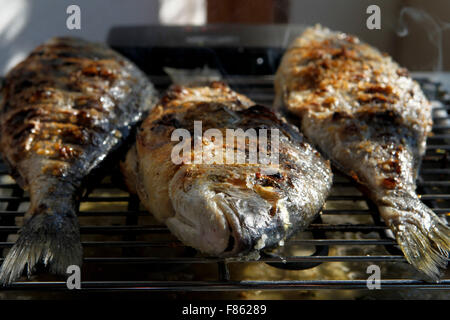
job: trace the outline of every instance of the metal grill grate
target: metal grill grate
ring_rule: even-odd
[[[294,246],[308,246],[313,248],[312,254],[290,255],[264,254],[258,262],[244,261],[226,261],[222,259],[202,257],[192,249],[184,246],[171,235],[165,226],[158,225],[148,213],[140,208],[137,197],[130,195],[118,187],[117,179],[108,177],[87,196],[83,198],[79,212],[83,245],[85,253],[82,278],[82,289],[90,291],[106,290],[131,291],[218,291],[328,289],[366,289],[366,280],[330,279],[244,281],[230,276],[229,264],[266,263],[277,269],[299,270],[316,268],[321,264],[337,262],[362,264],[366,263],[405,263],[405,259],[388,233],[386,227],[378,217],[375,206],[356,190],[352,182],[343,175],[336,174],[332,193],[320,218],[308,228],[310,238],[294,239],[287,242],[285,247]],[[450,97],[439,89],[439,84],[425,79],[418,79],[429,98],[435,102],[433,135],[428,140],[427,152],[423,159],[418,188],[423,200],[438,214],[448,219],[450,210],[450,169],[449,162],[450,140],[450,119],[446,111],[450,109]],[[11,235],[17,232],[30,198],[13,181],[8,175],[5,166],[0,164],[0,249],[8,248],[13,245],[14,239]],[[248,96],[258,103],[271,105],[273,98],[273,76],[234,76],[225,79],[235,90]],[[450,289],[450,280],[448,276],[438,284],[431,284],[414,279],[414,272],[411,267],[407,277],[394,277],[380,281],[383,289],[406,288],[439,289]],[[55,278],[42,275],[29,281],[25,280],[1,290],[67,290],[64,278]],[[216,270],[213,275],[197,275],[192,279],[163,280],[157,275],[163,271],[175,274],[200,266],[207,266]],[[343,255],[329,248],[344,248],[348,246],[367,247],[381,247],[378,254]],[[153,81],[160,90],[170,85],[166,77],[154,77]],[[363,217],[364,223],[350,222],[341,217]],[[378,237],[364,238],[359,235],[375,233]],[[340,238],[332,234],[348,235]]]

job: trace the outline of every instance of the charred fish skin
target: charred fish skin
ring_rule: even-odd
[[[304,140],[298,130],[264,107],[256,105],[247,98],[234,92],[222,82],[203,87],[173,87],[152,111],[142,125],[137,136],[136,146],[129,152],[122,168],[130,190],[137,192],[143,204],[157,219],[166,224],[173,234],[186,244],[208,255],[224,257],[249,256],[265,248],[271,248],[281,243],[297,231],[308,226],[320,211],[330,190],[332,182],[332,173],[328,162]],[[171,152],[178,141],[171,141],[171,135],[176,128],[184,128],[192,134],[194,121],[202,121],[202,131],[215,128],[226,134],[226,129],[279,129],[279,165],[269,164],[209,163],[197,164],[184,162],[178,165],[171,162]],[[194,148],[186,158],[194,159]],[[222,149],[225,155],[227,143],[224,139]],[[233,143],[232,150],[239,148]],[[245,150],[248,154],[248,144]]]
[[[6,77],[2,88],[0,106],[0,118],[1,132],[0,143],[3,159],[9,166],[15,179],[30,195],[30,206],[25,216],[25,221],[17,241],[8,254],[1,267],[0,282],[6,286],[20,277],[26,266],[29,276],[38,262],[48,265],[52,273],[65,274],[69,265],[82,265],[82,253],[78,223],[76,215],[83,183],[90,172],[98,167],[100,163],[126,139],[131,129],[155,103],[155,90],[144,74],[127,59],[105,46],[74,38],[55,38],[38,47],[22,62],[10,71]]]
[[[355,179],[378,206],[381,216],[393,232],[408,262],[433,280],[439,280],[441,269],[446,268],[450,241],[450,231],[447,225],[429,208],[421,202],[415,191],[415,182],[421,158],[426,149],[426,138],[432,128],[431,107],[418,84],[409,77],[408,72],[389,57],[352,36],[317,26],[308,29],[292,45],[285,54],[275,77],[275,87],[276,91],[275,106],[283,109],[298,123],[303,133],[340,169]]]

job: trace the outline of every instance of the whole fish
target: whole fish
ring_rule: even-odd
[[[417,83],[410,78],[406,69],[400,67],[391,58],[352,36],[317,26],[306,30],[302,36],[295,40],[284,56],[276,75],[276,107],[285,109],[299,125],[304,134],[339,168],[359,183],[377,206],[383,219],[392,231],[408,262],[434,280],[439,279],[441,269],[446,268],[450,239],[450,232],[445,222],[421,201],[416,193],[416,178],[421,159],[426,149],[426,138],[432,128],[431,107]]]
[[[165,223],[174,235],[184,243],[210,255],[225,257],[237,256],[258,257],[259,250],[281,244],[296,231],[306,227],[321,210],[332,184],[332,174],[328,162],[304,140],[298,130],[264,107],[256,105],[246,97],[236,93],[221,82],[202,87],[172,87],[147,117],[138,132],[136,145],[130,150],[122,167],[129,190],[137,193],[145,207],[160,221]],[[265,155],[272,157],[275,153],[271,147],[278,142],[279,161],[262,161],[250,162],[252,143],[235,143],[238,139],[206,138],[207,131],[214,130],[225,138],[228,130],[239,130],[246,132],[252,129],[270,131]],[[202,154],[222,154],[224,161],[215,158],[206,163],[195,163],[195,139],[203,146]],[[190,136],[182,139],[172,139],[176,129],[185,130]],[[177,154],[180,146],[188,147],[179,162],[173,160],[173,153]],[[202,122],[201,135],[195,134],[195,121]],[[239,151],[246,155],[244,161],[237,162]],[[279,140],[272,140],[278,131]],[[232,158],[225,156],[230,151]]]
[[[27,58],[8,73],[1,92],[0,111],[1,136],[0,143],[3,159],[9,166],[18,184],[30,193],[30,206],[25,216],[25,220],[18,239],[1,266],[0,283],[9,284],[20,276],[26,266],[29,275],[39,261],[49,265],[51,272],[65,274],[68,265],[82,265],[82,250],[77,219],[78,201],[86,176],[103,161],[110,152],[116,149],[127,136],[130,130],[143,116],[144,112],[154,105],[155,91],[143,73],[127,59],[105,46],[73,38],[54,38],[34,50]]]

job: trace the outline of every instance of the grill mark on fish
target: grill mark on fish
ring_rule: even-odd
[[[344,34],[319,27],[307,29],[303,35],[295,40],[283,58],[275,78],[276,99],[274,104],[296,118],[306,136],[329,158],[342,170],[363,186],[363,190],[377,205],[383,219],[393,232],[408,262],[431,279],[437,281],[442,269],[446,269],[448,253],[450,249],[450,230],[443,221],[421,202],[415,191],[416,187],[415,181],[421,156],[425,153],[426,138],[431,129],[431,107],[417,83],[410,78],[406,69],[399,67],[392,59],[354,37],[349,38]]]
[[[138,133],[136,145],[131,149],[121,167],[131,192],[137,192],[144,206],[160,221],[166,223],[170,230],[184,243],[210,255],[226,257],[245,255],[275,246],[298,230],[307,226],[321,209],[331,186],[332,175],[329,165],[304,139],[297,129],[290,125],[266,108],[256,105],[247,98],[234,92],[224,84],[214,83],[204,87],[172,87],[144,121]],[[225,137],[226,129],[278,129],[280,133],[279,166],[255,164],[174,164],[171,160],[171,151],[177,142],[171,141],[171,132],[180,127],[192,133],[194,120],[202,121],[202,131],[212,128],[220,130]],[[249,143],[242,147],[248,161]],[[224,137],[222,151],[226,151],[227,141]],[[239,146],[234,142],[231,150],[237,151]],[[193,160],[193,148],[188,156]],[[192,138],[187,144],[193,146]],[[267,148],[270,152],[270,142]]]
[[[85,127],[81,127],[77,125],[68,123],[50,122],[43,122],[39,123],[40,129],[39,133],[34,136],[40,140],[54,139],[56,136],[63,143],[69,143],[73,145],[82,145],[86,144],[90,142],[88,129],[87,131]]]
[[[89,174],[117,149],[128,136],[131,129],[154,104],[155,91],[144,74],[122,56],[107,47],[72,38],[55,38],[35,49],[28,57],[9,72],[2,87],[0,105],[0,143],[3,157],[20,185],[30,193],[30,206],[25,216],[25,222],[18,239],[3,262],[0,274],[0,283],[6,285],[16,280],[26,267],[28,275],[33,272],[36,264],[43,262],[51,272],[65,274],[68,265],[82,265],[82,252],[77,218],[78,202]]]

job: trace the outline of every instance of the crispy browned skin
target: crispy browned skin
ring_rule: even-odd
[[[276,77],[276,106],[284,109],[298,122],[306,136],[343,171],[360,183],[377,206],[385,222],[393,231],[408,261],[433,279],[438,279],[441,268],[445,268],[450,244],[450,229],[427,207],[421,202],[415,192],[415,181],[421,157],[425,151],[426,138],[431,129],[431,107],[417,83],[410,78],[407,71],[396,64],[392,59],[354,37],[322,28],[308,28],[304,34],[293,43],[284,56]]]
[[[130,189],[136,191],[145,207],[157,218],[166,224],[181,241],[209,255],[230,257],[249,254],[281,243],[296,231],[307,226],[322,208],[331,186],[332,176],[329,165],[314,148],[304,141],[298,130],[262,106],[254,106],[253,102],[220,83],[215,83],[210,86],[200,87],[173,87],[153,110],[142,125],[138,134],[136,146],[128,153],[126,161],[122,166]],[[218,148],[225,154],[228,143],[236,153],[237,148],[244,148],[247,155],[249,146],[241,147],[226,141],[226,129],[243,129],[274,128],[279,130],[279,166],[271,164],[229,163],[194,164],[184,162],[178,165],[171,161],[172,150],[181,143],[191,144],[192,140],[180,142],[171,140],[172,132],[178,128],[186,129],[193,135],[194,121],[202,121],[202,132],[212,128],[220,130],[224,139]],[[212,143],[203,138],[204,153]],[[193,149],[182,159],[195,159]]]
[[[38,47],[26,59],[7,74],[1,94],[0,109],[1,136],[0,142],[3,158],[10,167],[17,182],[30,193],[30,207],[26,215],[26,222],[15,245],[10,251],[2,266],[0,282],[8,283],[20,276],[26,264],[29,274],[37,262],[50,263],[51,271],[64,274],[68,265],[81,264],[82,254],[76,215],[77,200],[84,178],[114,149],[126,138],[130,129],[153,103],[154,90],[144,75],[130,62],[107,47],[72,38],[56,38]]]

